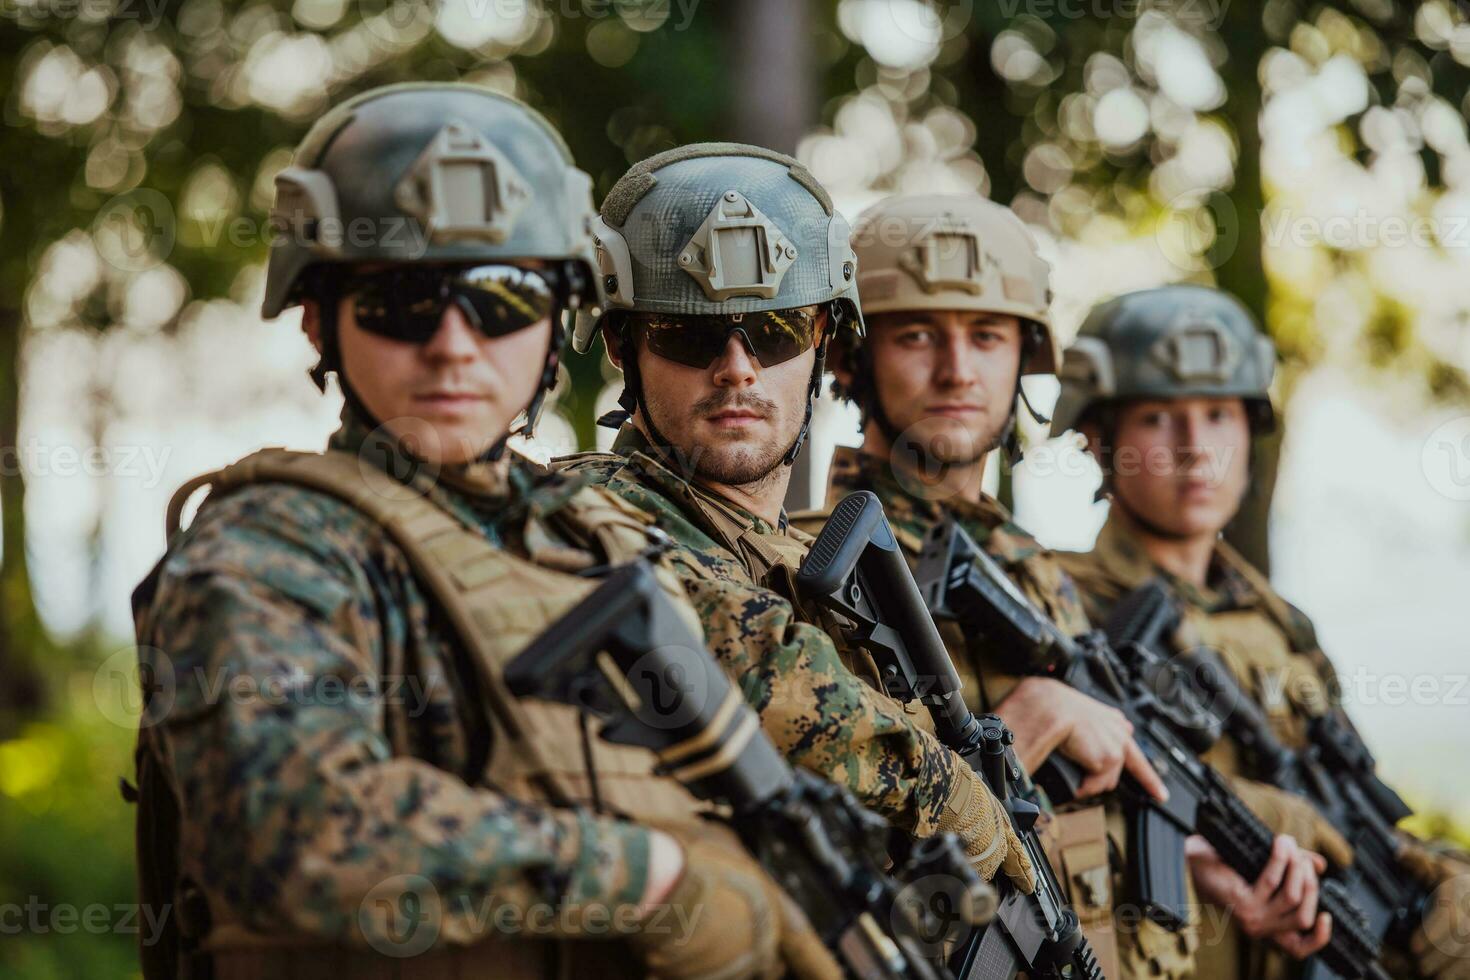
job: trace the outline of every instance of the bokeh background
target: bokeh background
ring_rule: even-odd
[[[317,449],[334,426],[339,402],[319,395],[304,374],[313,359],[294,318],[258,319],[273,178],[306,128],[329,104],[379,83],[463,78],[522,97],[548,114],[603,193],[632,162],[682,142],[733,137],[797,153],[831,189],[848,218],[886,193],[917,190],[979,191],[1016,208],[1053,262],[1058,334],[1068,339],[1090,304],[1124,290],[1184,279],[1225,286],[1250,304],[1280,346],[1281,433],[1260,456],[1261,487],[1232,535],[1312,617],[1344,677],[1349,705],[1393,781],[1424,811],[1418,826],[1447,834],[1470,823],[1470,630],[1470,153],[1466,125],[1470,24],[1462,4],[1384,0],[839,0],[0,0],[0,799],[0,976],[36,978],[136,976],[131,819],[117,782],[131,771],[130,590],[163,551],[163,505],[184,479],[268,444]],[[1047,544],[1085,549],[1103,518],[1095,471],[1072,442],[1027,426],[1028,461],[994,484]],[[593,446],[593,420],[618,391],[600,354],[571,360],[532,454]],[[823,480],[822,449],[855,439],[852,416],[827,403],[795,496]],[[1056,386],[1035,381],[1043,409]]]

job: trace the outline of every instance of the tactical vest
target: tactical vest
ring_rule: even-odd
[[[1309,656],[1316,644],[1299,633],[1289,605],[1272,591],[1265,578],[1221,542],[1216,555],[1244,578],[1254,594],[1254,603],[1248,607],[1210,612],[1188,601],[1179,603],[1186,627],[1178,635],[1216,649],[1239,682],[1263,706],[1277,736],[1287,744],[1300,747],[1309,713],[1306,708],[1328,689]],[[1282,980],[1299,974],[1301,968],[1271,943],[1249,940],[1219,906],[1203,906],[1199,946],[1195,959],[1195,980]],[[1114,510],[1092,553],[1067,556],[1067,569],[1105,612],[1112,604],[1159,572],[1133,538],[1127,519]],[[1201,757],[1225,775],[1244,774],[1244,762],[1234,741],[1225,737]]]
[[[448,622],[471,662],[493,738],[481,784],[515,799],[558,807],[591,806],[644,823],[665,825],[695,820],[707,808],[674,781],[654,774],[656,758],[649,750],[578,737],[585,719],[574,707],[511,696],[503,681],[504,666],[536,636],[593,590],[598,583],[537,564],[568,557],[557,537],[596,549],[612,564],[640,558],[650,542],[646,516],[611,495],[586,487],[545,520],[559,535],[533,527],[526,535],[531,561],[498,549],[432,500],[345,452],[319,454],[266,450],[186,483],[169,504],[168,531],[172,540],[187,500],[201,487],[212,487],[212,500],[252,483],[289,483],[322,492],[352,505],[385,529]],[[446,915],[440,937],[448,942],[407,960],[300,936],[267,936],[244,929],[203,883],[185,880],[179,859],[179,797],[168,762],[166,725],[140,730],[138,842],[144,901],[168,901],[193,913],[183,925],[183,950],[176,958],[166,950],[143,951],[147,978],[269,978],[376,975],[432,980],[474,976],[522,978],[642,975],[624,943],[478,936]],[[664,568],[655,572],[698,628],[676,579]]]
[[[1241,560],[1230,563],[1251,587],[1256,603],[1253,607],[1208,612],[1184,603],[1184,619],[1196,629],[1199,642],[1218,651],[1234,677],[1261,707],[1276,737],[1286,746],[1299,749],[1305,745],[1308,720],[1325,712],[1329,686],[1304,651],[1297,648],[1290,609],[1257,571]],[[1224,922],[1206,923],[1207,932],[1198,963],[1198,980],[1282,980],[1302,974],[1301,966],[1274,945],[1246,937],[1232,921]],[[1202,758],[1225,774],[1242,774],[1247,768],[1233,740],[1223,739]]]
[[[1330,709],[1331,687],[1336,679],[1311,657],[1315,649],[1303,649],[1289,606],[1272,591],[1262,575],[1243,561],[1232,562],[1235,571],[1244,577],[1254,593],[1254,607],[1207,612],[1191,606],[1185,608],[1185,616],[1196,629],[1202,643],[1217,650],[1237,680],[1263,710],[1277,738],[1289,748],[1304,748],[1308,722]]]

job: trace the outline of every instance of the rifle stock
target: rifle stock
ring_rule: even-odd
[[[877,980],[950,980],[946,970],[932,961],[946,923],[915,892],[885,870],[887,822],[863,809],[846,789],[789,766],[760,728],[755,715],[659,584],[645,561],[621,567],[507,665],[504,680],[513,695],[559,701],[606,720],[598,734],[609,742],[646,747],[657,755],[660,771],[681,782],[698,798],[728,806],[735,815],[731,823],[753,855],[806,913],[814,928],[850,977]],[[968,865],[955,837],[946,834],[915,849],[899,872],[908,881],[937,878],[952,884],[944,899],[964,914],[981,915],[994,898]]]
[[[995,715],[977,719],[964,705],[959,678],[876,495],[861,490],[839,501],[799,570],[796,581],[803,596],[840,614],[850,625],[850,640],[870,653],[879,665],[887,693],[900,700],[919,699],[929,709],[938,738],[978,771],[1005,808],[1038,876],[1036,892],[1029,896],[1001,882],[1001,904],[994,921],[959,948],[949,962],[958,977],[1013,977],[1020,971],[1034,977],[1068,977],[1103,980],[1095,956],[1065,900],[1034,829],[1039,813],[1033,790],[1011,750],[1011,734]]]
[[[1223,778],[1197,756],[1219,734],[1219,722],[1190,695],[1188,685],[1152,649],[1173,626],[1166,595],[1154,589],[1133,594],[1114,617],[1115,649],[1101,633],[1069,638],[1015,588],[999,565],[954,522],[937,526],[926,539],[919,575],[935,615],[956,617],[971,634],[1008,649],[1009,661],[1026,673],[1053,676],[1124,713],[1133,725],[1135,741],[1162,778],[1169,792],[1168,803],[1158,803],[1126,772],[1119,787],[1132,816],[1133,861],[1142,867],[1132,886],[1145,911],[1167,925],[1184,910],[1182,836],[1200,833],[1246,881],[1255,881],[1269,859],[1275,836],[1239,799]],[[1378,962],[1380,945],[1366,916],[1339,881],[1323,881],[1318,906],[1333,916],[1332,939],[1317,957],[1343,978],[1387,978]],[[1169,705],[1159,698],[1161,687],[1177,702]],[[1064,794],[1064,785],[1047,786]]]

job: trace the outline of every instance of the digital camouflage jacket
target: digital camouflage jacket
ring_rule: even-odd
[[[1071,636],[1087,632],[1090,623],[1076,585],[1063,570],[1055,555],[1014,522],[1006,508],[987,494],[974,502],[951,496],[940,499],[919,482],[893,470],[887,460],[854,448],[838,447],[832,459],[824,509],[792,516],[795,524],[806,529],[819,528],[832,507],[852,491],[867,490],[877,494],[900,543],[914,563],[924,537],[939,523],[954,518],[979,546],[998,561],[1022,592]],[[1192,972],[1197,938],[1192,928],[1172,934],[1146,920],[1139,922],[1115,911],[1116,897],[1122,894],[1127,854],[1120,809],[1107,797],[1104,806],[1071,807],[1051,822],[1047,850],[1088,936],[1110,975],[1179,979]],[[989,713],[1017,684],[1020,678],[1007,672],[994,651],[968,643],[958,623],[938,622],[939,630],[963,683],[967,706],[977,713]]]
[[[1023,592],[1071,636],[1086,632],[1089,626],[1080,595],[1051,552],[1015,523],[1004,506],[986,494],[977,503],[955,497],[934,498],[916,481],[899,476],[882,458],[848,447],[839,447],[834,453],[829,473],[826,506],[821,514],[796,516],[797,525],[809,529],[820,524],[828,510],[852,491],[869,490],[881,499],[889,521],[911,560],[916,560],[920,542],[935,525],[952,518],[989,554],[996,558]],[[965,684],[966,699],[973,711],[989,711],[1014,685],[1016,679],[1004,676],[995,663],[987,663],[984,651],[968,650],[956,630],[940,628]]]
[[[177,833],[181,859],[248,931],[312,936],[334,942],[352,939],[375,886],[389,876],[417,876],[443,905],[445,936],[465,943],[505,921],[483,914],[491,899],[498,915],[523,916],[529,908],[591,902],[627,912],[645,889],[649,842],[646,828],[584,807],[551,807],[510,797],[483,782],[492,735],[465,652],[386,531],[353,506],[325,493],[285,484],[250,484],[204,506],[134,595],[143,676],[166,679],[144,719],[158,727],[184,820]],[[577,476],[536,474],[523,463],[487,464],[435,473],[379,443],[347,416],[330,447],[357,454],[360,466],[381,466],[413,491],[426,494],[499,547],[524,557],[530,545],[549,547],[542,517],[556,513],[582,485]],[[188,923],[201,934],[210,923]]]
[[[804,618],[788,597],[758,584],[761,569],[800,559],[811,538],[784,525],[778,528],[702,489],[658,457],[636,428],[625,424],[611,454],[588,453],[555,461],[557,467],[585,476],[655,517],[656,525],[679,545],[670,558],[685,569],[683,584],[702,621],[712,651],[739,682],[746,700],[759,711],[763,727],[790,760],[850,788],[866,805],[918,836],[932,835],[959,777],[960,759],[915,725],[908,711],[852,674],[828,633]]]

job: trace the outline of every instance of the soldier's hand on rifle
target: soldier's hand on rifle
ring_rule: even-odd
[[[1436,980],[1470,980],[1470,861],[1461,855],[1441,853],[1417,841],[1406,840],[1402,855],[1404,865],[1427,886],[1433,889],[1422,923],[1410,940],[1410,947],[1422,976]]]
[[[667,834],[655,831],[651,847],[649,885],[643,904],[643,930],[631,937],[651,976],[663,980],[701,980],[705,978],[773,978],[785,975],[813,980],[840,980],[843,972],[809,924],[804,914],[748,853],[730,829],[710,822],[697,825],[670,827]]]
[[[1191,870],[1200,898],[1226,907],[1249,938],[1272,940],[1294,958],[1304,959],[1325,947],[1331,936],[1331,916],[1318,912],[1319,876],[1327,867],[1325,858],[1301,847],[1290,836],[1277,835],[1270,858],[1255,883],[1248,883],[1224,862],[1204,838],[1190,836],[1185,847]]]
[[[944,814],[938,824],[937,833],[953,832],[960,838],[970,862],[982,879],[992,881],[998,871],[1003,872],[1016,888],[1027,894],[1035,892],[1035,871],[1021,841],[1017,835],[1003,806],[975,771],[965,768],[958,771],[966,778],[960,780],[946,805]]]
[[[1124,769],[1134,776],[1146,791],[1162,802],[1168,798],[1165,786],[1132,737],[1133,726],[1121,712],[1051,678],[1027,677],[997,706],[996,712],[1015,735],[1015,746],[1021,762],[1030,770],[1036,769],[1054,750],[1081,766],[1087,774],[1078,791],[1079,799],[1098,795],[1116,788]]]
[[[1308,800],[1270,785],[1242,778],[1230,778],[1230,784],[1243,801],[1274,833],[1291,836],[1305,849],[1321,854],[1336,867],[1345,868],[1352,864],[1354,856],[1353,848],[1332,825],[1325,820]]]

